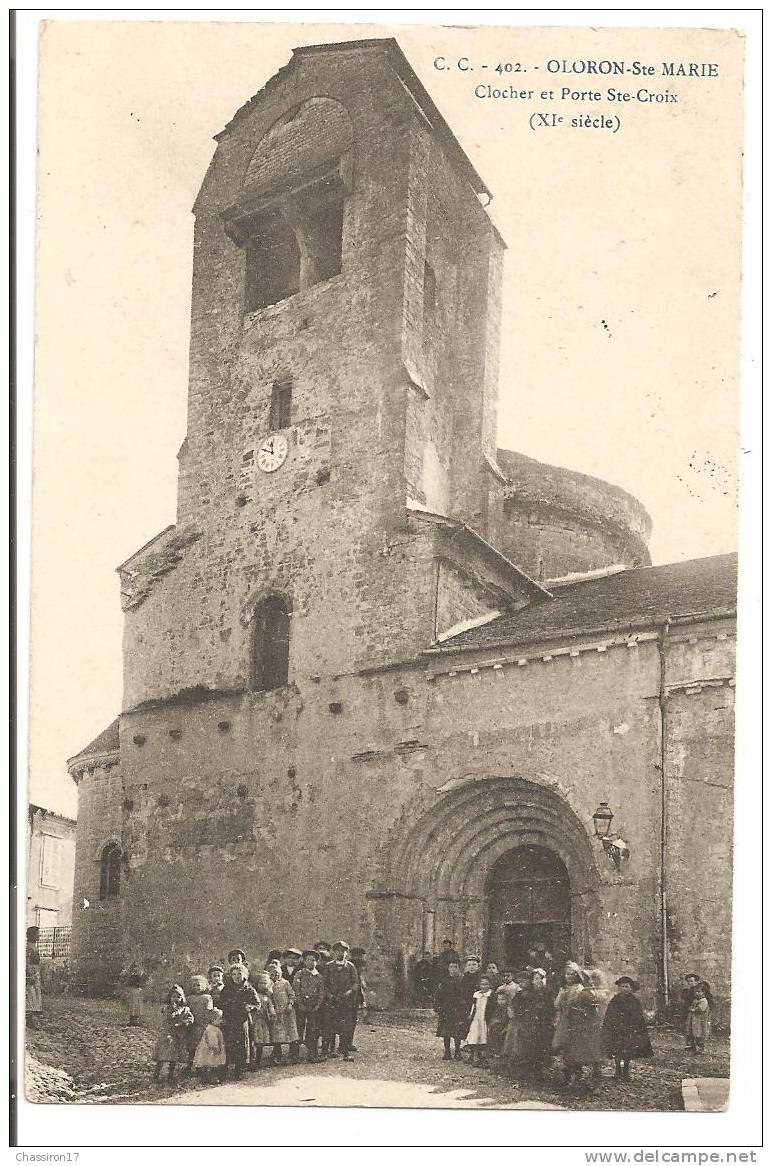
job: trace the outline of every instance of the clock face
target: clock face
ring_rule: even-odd
[[[286,436],[282,434],[273,434],[265,439],[261,444],[257,453],[257,464],[260,470],[267,473],[274,472],[282,466],[288,454],[288,442]]]

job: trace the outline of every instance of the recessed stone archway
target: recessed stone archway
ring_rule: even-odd
[[[443,938],[451,937],[460,950],[485,954],[487,946],[488,912],[486,881],[491,869],[504,854],[523,846],[539,847],[554,854],[566,869],[570,888],[572,953],[582,960],[592,959],[593,939],[599,929],[599,876],[588,831],[582,820],[590,815],[582,813],[559,783],[548,776],[476,776],[449,782],[432,797],[424,794],[419,805],[407,809],[388,843],[380,888],[372,897],[399,903],[399,927],[404,943],[438,948]],[[398,922],[392,910],[390,927]]]

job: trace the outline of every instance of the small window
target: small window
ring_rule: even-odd
[[[271,596],[262,602],[255,612],[252,645],[252,689],[257,690],[270,690],[288,684],[290,609],[286,600],[278,596]]]
[[[115,897],[119,894],[121,877],[121,865],[122,857],[121,850],[117,843],[107,843],[102,852],[100,866],[100,899],[105,899]]]
[[[269,431],[275,431],[289,427],[291,423],[292,383],[291,379],[285,379],[273,383],[269,427]]]
[[[42,839],[40,873],[40,885],[57,890],[60,886],[60,872],[62,849],[62,840],[56,836],[43,834]]]

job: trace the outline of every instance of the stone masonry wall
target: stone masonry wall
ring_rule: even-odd
[[[508,510],[506,517],[497,520],[497,543],[511,556],[515,556],[519,566],[535,578],[543,580],[619,564],[628,561],[630,552],[621,539],[598,526],[583,522],[576,516],[551,513],[547,510],[527,507],[523,510]],[[503,504],[499,500],[493,507],[493,514]]]
[[[542,463],[510,450],[498,449],[497,461],[507,479],[507,484],[493,483],[489,503],[489,538],[525,570],[537,577],[556,578],[567,574],[620,564],[630,567],[649,564],[650,560],[647,547],[652,522],[641,504],[624,490],[591,476]]]
[[[426,398],[420,409],[423,446],[420,457],[422,473],[421,493],[413,495],[435,510],[468,520],[484,534],[483,453],[494,453],[495,445],[502,244],[468,182],[456,174],[438,141],[417,118],[411,132],[411,166],[408,193],[408,226],[403,313],[403,347],[406,367],[424,392]],[[416,402],[409,400],[411,431],[415,431]],[[427,296],[426,278],[433,281],[434,296]]]
[[[125,891],[116,898],[100,900],[101,853],[105,845],[110,841],[122,842],[125,797],[121,765],[114,764],[109,766],[101,765],[84,771],[79,780],[73,901],[71,959],[77,974],[75,984],[76,990],[100,991],[116,982],[122,970],[125,946],[123,934],[123,919],[126,902]]]
[[[454,564],[441,560],[437,566],[438,575],[437,586],[437,609],[435,625],[435,635],[440,635],[461,622],[472,619],[496,610],[497,598],[488,590],[461,572]]]
[[[717,1000],[719,1020],[729,1023],[732,916],[732,830],[734,771],[734,709],[735,639],[730,622],[711,626],[697,626],[686,636],[681,630],[673,633],[668,647],[666,679],[666,776],[668,812],[667,873],[670,974],[676,988],[686,973],[696,969],[711,983]]]
[[[588,834],[600,878],[594,933],[576,938],[583,956],[616,973],[632,971],[643,980],[645,1001],[653,1002],[659,961],[660,656],[655,641],[637,647],[581,645],[577,655],[550,656],[549,644],[522,665],[518,656],[495,668],[480,654],[430,657],[431,680],[423,668],[389,670],[372,676],[322,678],[275,692],[217,696],[204,702],[171,704],[124,715],[120,731],[128,800],[121,830],[129,866],[122,900],[125,943],[174,975],[221,954],[236,942],[252,953],[340,934],[369,948],[375,999],[386,1002],[398,988],[398,970],[409,962],[425,936],[421,901],[379,899],[375,893],[396,837],[416,805],[426,808],[453,781],[516,774],[538,782],[543,774],[560,784]],[[717,996],[726,997],[729,943],[715,947],[730,911],[729,883],[723,879],[708,881],[701,860],[669,875],[674,975],[690,960],[711,971]],[[600,800],[610,801],[618,829],[630,846],[631,860],[617,872],[592,837],[592,812]],[[671,838],[705,825],[716,806],[690,794],[680,805],[673,788]],[[696,721],[682,724],[673,740],[686,741],[685,781],[697,762]],[[452,904],[444,905],[436,918],[436,935],[448,933],[462,946],[471,937],[456,932]],[[710,748],[725,767],[731,748],[730,726],[721,720]],[[725,837],[726,821],[716,812],[710,829]],[[695,669],[706,664],[701,649],[692,660]],[[107,931],[110,915],[92,918]],[[108,813],[117,813],[118,786]]]

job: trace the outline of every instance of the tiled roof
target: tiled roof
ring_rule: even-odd
[[[119,747],[119,727],[120,717],[116,717],[112,723],[107,727],[92,741],[73,757],[69,759],[69,764],[90,755],[108,753],[118,751]]]
[[[463,632],[430,651],[482,648],[556,638],[603,629],[622,629],[660,624],[669,619],[733,612],[736,606],[737,555],[728,554],[651,567],[633,569],[553,587],[553,598],[538,599],[519,611],[505,615],[483,626]]]

